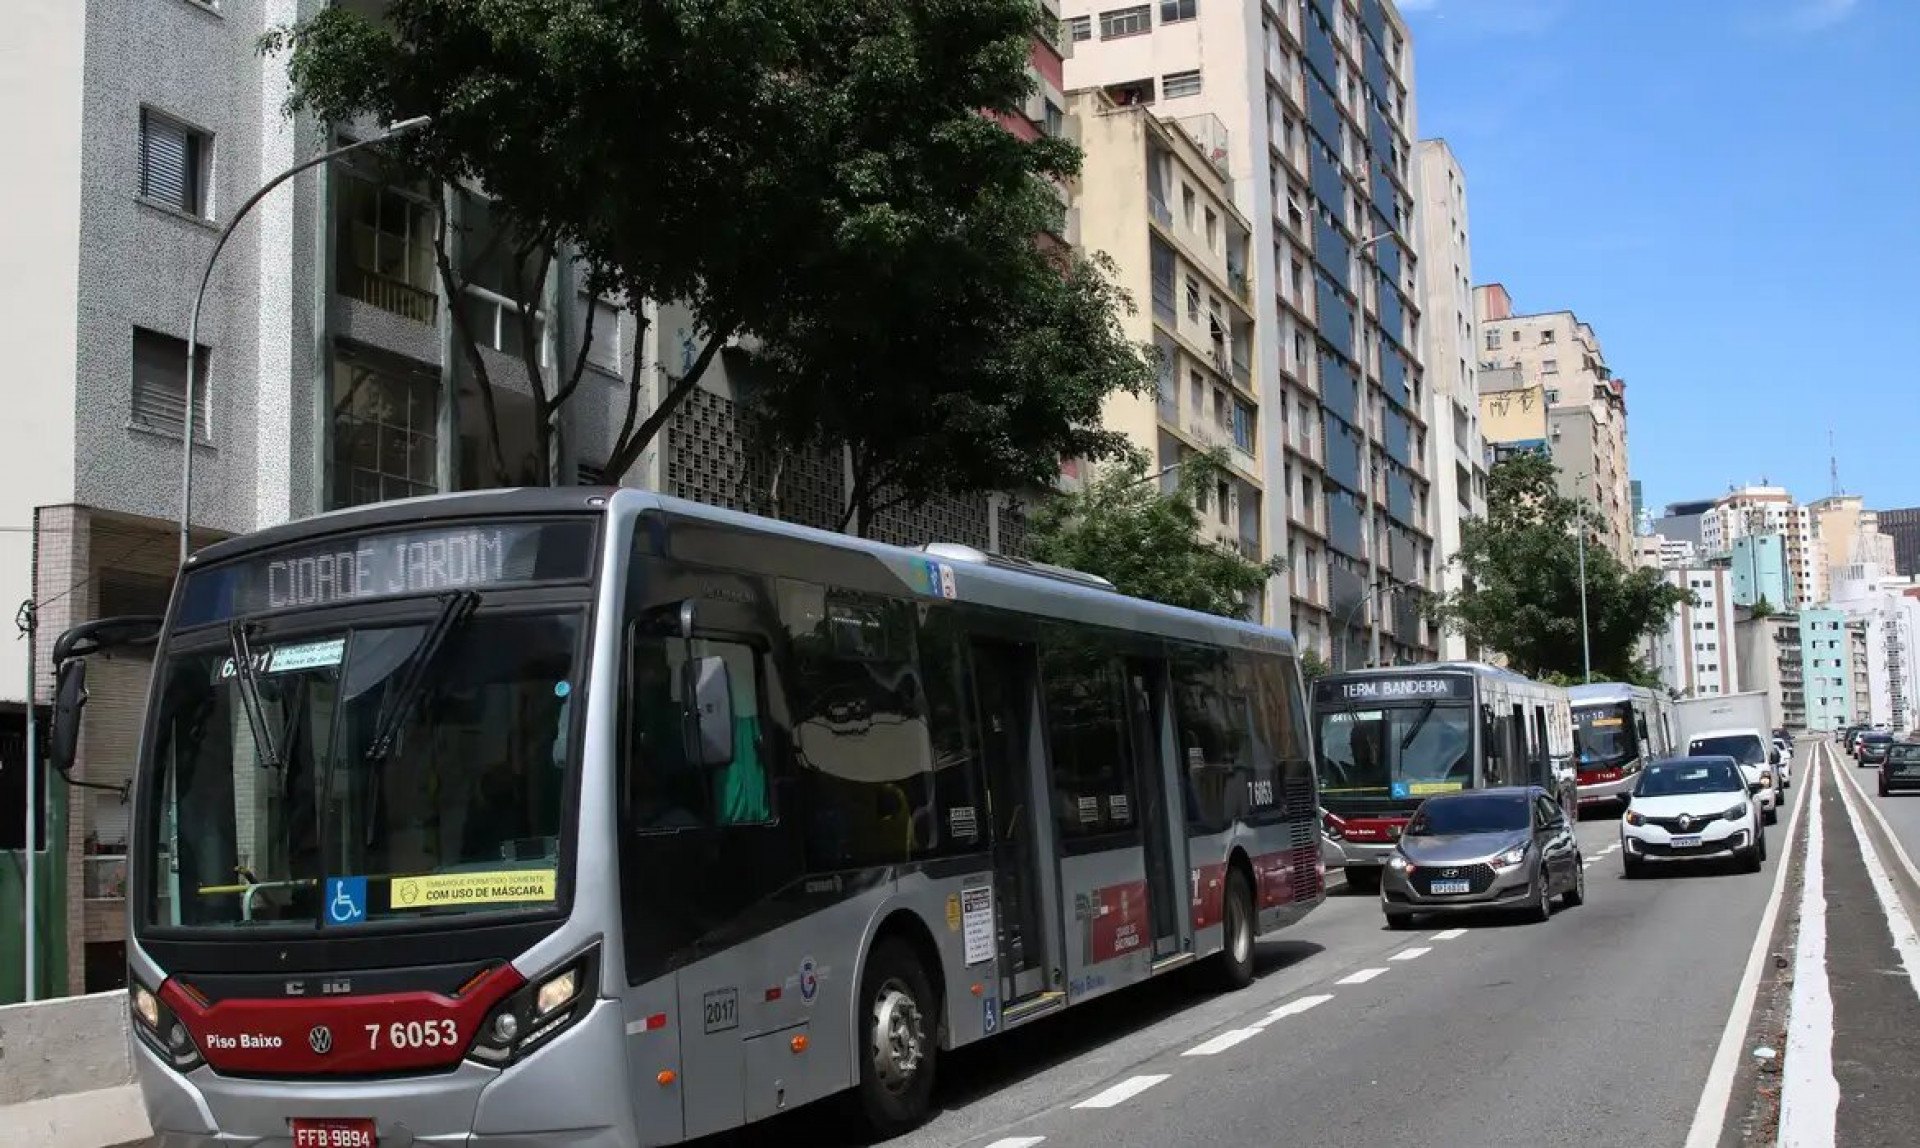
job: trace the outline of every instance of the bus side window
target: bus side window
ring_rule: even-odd
[[[1240,811],[1244,796],[1245,779],[1240,776],[1246,733],[1244,723],[1237,721],[1229,706],[1226,694],[1224,655],[1217,651],[1176,650],[1169,661],[1177,742],[1179,746],[1178,772],[1182,779],[1187,823],[1205,831],[1223,830]]]
[[[630,646],[628,712],[629,725],[628,790],[632,824],[640,830],[665,830],[766,823],[772,819],[763,720],[764,665],[760,652],[741,642],[701,637],[692,642],[694,657],[720,656],[728,665],[733,700],[734,754],[730,763],[706,770],[688,763],[683,739],[685,703],[681,668],[686,648],[675,638],[637,637]]]
[[[1135,831],[1134,773],[1127,734],[1125,681],[1119,660],[1108,649],[1081,636],[1063,641],[1051,634],[1043,644],[1042,674],[1055,819],[1063,845],[1070,849],[1081,840]]]
[[[1654,756],[1654,749],[1650,742],[1645,712],[1635,707],[1634,712],[1637,743],[1637,755],[1643,759],[1648,759]]]
[[[1232,655],[1234,691],[1247,709],[1251,735],[1247,796],[1248,814],[1255,821],[1269,820],[1283,812],[1287,797],[1285,761],[1293,754],[1293,731],[1297,725],[1292,714],[1292,694],[1284,660],[1273,655],[1241,651]]]

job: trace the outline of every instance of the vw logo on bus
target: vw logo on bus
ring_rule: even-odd
[[[327,1055],[333,1047],[333,1039],[330,1029],[324,1025],[316,1025],[309,1032],[308,1041],[310,1049],[317,1055]]]

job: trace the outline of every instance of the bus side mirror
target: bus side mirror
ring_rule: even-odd
[[[53,767],[65,776],[76,761],[81,717],[88,698],[86,687],[87,665],[84,659],[76,658],[63,662],[56,672],[56,685],[50,736],[49,756]]]
[[[729,764],[734,760],[733,708],[729,667],[721,656],[706,656],[684,662],[686,676],[683,697],[687,698],[686,745],[686,760],[703,767],[714,767]]]

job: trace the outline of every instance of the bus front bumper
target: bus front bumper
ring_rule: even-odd
[[[465,1060],[451,1072],[380,1079],[332,1080],[322,1077],[289,1080],[222,1077],[203,1065],[183,1075],[166,1064],[140,1039],[132,1040],[137,1074],[158,1148],[292,1148],[291,1118],[374,1119],[379,1148],[456,1145],[472,1148],[535,1148],[561,1141],[573,1148],[611,1148],[643,1141],[633,1130],[620,1004],[601,999],[585,1018],[524,1060],[503,1071]]]
[[[1384,870],[1389,857],[1396,851],[1396,843],[1366,843],[1342,840],[1336,843],[1342,859],[1341,868],[1356,870]]]

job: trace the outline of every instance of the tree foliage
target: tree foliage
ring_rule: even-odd
[[[1434,599],[1430,608],[1436,621],[1467,636],[1469,642],[1502,654],[1516,671],[1537,676],[1560,675],[1563,680],[1582,681],[1581,578],[1580,530],[1586,530],[1585,563],[1587,627],[1594,680],[1645,681],[1650,675],[1636,654],[1641,640],[1668,622],[1674,607],[1692,598],[1690,592],[1667,584],[1658,571],[1627,566],[1605,545],[1595,514],[1556,490],[1556,467],[1546,455],[1528,452],[1500,461],[1489,475],[1487,517],[1463,522],[1461,548],[1451,559],[1464,572],[1463,588]]]
[[[1038,508],[1030,525],[1030,549],[1036,559],[1105,577],[1123,593],[1181,607],[1238,618],[1249,615],[1249,597],[1284,567],[1284,560],[1252,561],[1228,545],[1204,540],[1200,501],[1225,468],[1220,455],[1191,455],[1177,471],[1171,490],[1161,490],[1143,452],[1130,451],[1118,462],[1095,469],[1081,489],[1058,494]]]
[[[1118,335],[1116,295],[1101,267],[1033,240],[1033,225],[1059,210],[1051,186],[1077,174],[1078,150],[1062,138],[1018,139],[989,115],[1016,113],[1029,91],[1029,38],[1042,16],[1033,0],[392,0],[380,25],[338,6],[265,38],[266,50],[290,49],[291,106],[334,122],[433,115],[432,125],[391,144],[408,168],[435,182],[483,190],[517,242],[536,255],[567,250],[582,260],[593,288],[626,298],[684,301],[703,341],[688,370],[655,383],[637,373],[607,470],[623,474],[657,435],[724,345],[748,335],[766,364],[763,422],[777,447],[850,446],[865,499],[923,498],[936,489],[1010,487],[1073,454],[1110,454],[1116,444],[1097,431],[1100,396],[1146,377],[1145,357]],[[564,375],[541,400],[547,418],[572,394]]]

